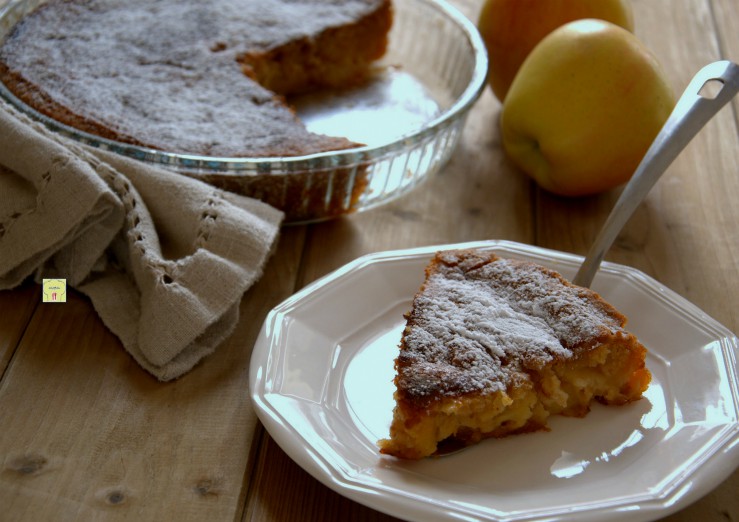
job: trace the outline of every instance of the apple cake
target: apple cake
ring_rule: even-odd
[[[391,0],[156,0],[50,0],[23,17],[10,31],[0,48],[0,79],[19,100],[45,116],[81,131],[115,141],[169,152],[214,157],[291,157],[361,146],[345,137],[309,133],[286,101],[286,96],[322,89],[350,87],[364,81],[371,72],[371,63],[385,53],[392,16]],[[292,206],[304,204],[305,193],[297,194],[298,200],[277,201],[291,192],[283,180],[211,175],[206,181],[228,184],[225,188],[264,199],[289,213]],[[303,180],[300,185],[320,184],[321,180]],[[342,179],[331,179],[332,184],[340,186]],[[323,200],[327,192],[316,191]],[[351,184],[361,191],[360,182]]]
[[[487,438],[546,429],[549,415],[585,416],[594,400],[609,405],[621,405],[641,398],[652,377],[645,365],[646,348],[633,335],[623,329],[627,319],[592,290],[572,285],[556,272],[530,262],[500,258],[489,252],[474,250],[440,251],[426,268],[424,283],[412,302],[395,364],[395,405],[389,438],[379,441],[380,452],[406,459],[418,459],[473,444]]]

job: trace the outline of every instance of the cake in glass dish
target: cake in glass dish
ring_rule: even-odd
[[[572,285],[556,272],[530,262],[498,258],[495,254],[476,250],[439,251],[427,267],[425,281],[413,300],[395,363],[395,405],[389,438],[379,441],[380,452],[406,459],[418,459],[477,443],[483,439],[547,429],[547,417],[557,414],[580,417],[588,413],[593,401],[617,406],[640,399],[652,379],[645,364],[646,348],[624,328],[627,319],[592,290]]]
[[[384,54],[394,13],[390,0],[212,0],[51,0],[30,11],[14,25],[0,47],[0,80],[15,97],[37,112],[63,125],[112,141],[174,153],[217,158],[248,157],[291,157],[348,149],[362,145],[342,136],[329,136],[308,132],[285,99],[289,96],[321,89],[345,88],[363,83],[370,73],[372,63]],[[253,176],[248,179],[231,179],[225,188],[266,200],[279,208],[305,204],[306,193],[295,194],[296,201],[285,199],[286,181],[274,176]],[[355,198],[364,187],[361,179],[351,179],[350,193],[340,194],[338,199]],[[343,182],[333,172],[331,183],[339,185]],[[326,191],[316,190],[322,200]],[[362,177],[355,169],[350,175]]]

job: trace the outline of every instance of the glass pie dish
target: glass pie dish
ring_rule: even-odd
[[[487,57],[483,43],[474,24],[442,0],[394,0],[394,20],[386,55],[377,64],[375,73],[366,85],[350,91],[300,97],[288,100],[309,131],[344,137],[366,145],[346,150],[291,157],[212,157],[169,152],[117,142],[74,129],[41,114],[22,102],[0,82],[0,96],[56,132],[93,147],[109,150],[154,165],[179,172],[231,191],[260,199],[284,211],[287,223],[313,222],[375,207],[405,194],[445,164],[458,142],[468,113],[486,85]],[[24,17],[46,0],[13,0],[0,13],[0,41]]]

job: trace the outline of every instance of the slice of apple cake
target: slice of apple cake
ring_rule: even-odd
[[[592,290],[572,285],[556,272],[530,262],[500,258],[482,250],[457,250],[438,252],[426,269],[426,280],[414,298],[395,363],[395,405],[389,439],[380,440],[380,452],[411,460],[443,452],[445,448],[471,445],[485,438],[546,429],[549,415],[585,416],[593,399],[606,404],[624,404],[641,398],[652,377],[645,365],[646,350],[633,335],[623,329],[627,319]]]

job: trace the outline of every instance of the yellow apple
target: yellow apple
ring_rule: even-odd
[[[594,18],[606,20],[633,31],[633,15],[630,0],[485,0],[478,22],[479,30],[488,50],[489,60],[489,81],[494,94],[502,102],[521,64],[542,38],[558,27],[571,21],[587,18]]]
[[[504,149],[513,162],[537,181],[541,187],[556,194],[571,196],[587,195],[601,192],[626,182],[631,176],[676,104],[674,95],[656,58],[637,37],[623,28],[602,20],[586,19],[568,23],[555,30],[542,40],[523,63],[504,101],[500,121]]]

